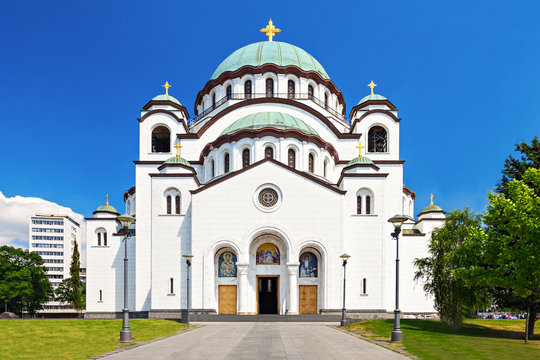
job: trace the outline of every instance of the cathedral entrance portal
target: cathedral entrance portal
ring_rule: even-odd
[[[279,285],[279,276],[257,276],[258,296],[258,314],[278,314]]]

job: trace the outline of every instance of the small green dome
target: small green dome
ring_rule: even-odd
[[[237,70],[244,66],[253,66],[257,67],[269,63],[281,66],[296,66],[305,71],[314,71],[318,73],[325,79],[329,79],[328,75],[320,63],[303,49],[284,42],[271,41],[263,41],[245,46],[235,51],[230,55],[220,64],[212,75],[211,79],[216,79],[224,72]]]
[[[172,96],[163,94],[156,96],[151,100],[156,101],[170,101],[177,104],[182,106],[182,105],[177,99]]]
[[[251,114],[237,120],[226,128],[220,135],[231,134],[246,129],[251,129],[255,130],[269,127],[280,130],[287,130],[294,129],[308,135],[314,135],[319,136],[319,134],[311,127],[301,120],[288,114],[277,112],[258,112],[260,113]]]
[[[163,164],[163,165],[168,164],[177,164],[184,165],[190,167],[192,167],[192,165],[186,160],[181,157],[175,157],[177,156],[167,159]]]
[[[370,95],[366,96],[359,101],[357,105],[359,105],[365,102],[372,100],[387,100],[387,98],[381,95],[377,94],[372,94],[374,95]]]
[[[439,212],[444,212],[442,208],[437,205],[433,204],[431,204],[421,210],[420,214],[428,212],[438,211]]]
[[[373,161],[370,159],[366,157],[357,157],[353,159],[347,164],[347,168],[349,166],[360,164],[363,164],[374,165]]]
[[[104,205],[103,205],[99,207],[98,207],[94,213],[94,214],[98,212],[105,212],[114,213],[118,215],[120,215],[118,211],[112,206],[108,204]]]

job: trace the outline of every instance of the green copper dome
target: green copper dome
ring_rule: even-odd
[[[251,114],[237,120],[226,128],[220,135],[231,134],[246,129],[250,129],[255,130],[265,128],[272,128],[280,130],[291,130],[289,129],[297,130],[307,135],[314,135],[319,136],[319,134],[311,127],[301,120],[290,115],[278,112],[258,112],[260,113]]]
[[[211,79],[216,79],[224,72],[237,70],[244,66],[248,65],[257,67],[269,63],[281,66],[296,66],[305,71],[314,71],[318,73],[325,79],[329,79],[328,75],[320,63],[303,49],[287,43],[274,41],[264,41],[245,46],[237,50],[230,55],[220,64],[212,75]]]
[[[366,96],[359,101],[357,105],[358,105],[371,100],[387,100],[387,98],[381,95],[377,94],[372,94],[374,95],[370,95]]]
[[[366,157],[357,157],[353,159],[347,164],[347,168],[349,166],[360,164],[363,164],[374,165],[373,161],[370,159]]]
[[[120,215],[118,211],[112,206],[107,203],[106,205],[103,205],[97,208],[97,209],[94,213],[94,214],[98,212],[105,212],[114,213],[118,215]]]
[[[172,96],[163,94],[157,96],[152,99],[154,101],[170,101],[179,105],[182,105],[177,99]]]
[[[177,156],[167,159],[163,164],[163,165],[168,164],[177,164],[184,165],[190,167],[192,167],[192,165],[186,160],[181,157],[175,157]]]
[[[432,203],[423,209],[422,210],[420,213],[421,214],[423,213],[435,211],[444,212],[442,208]]]

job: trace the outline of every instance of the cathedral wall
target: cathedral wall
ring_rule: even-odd
[[[194,195],[193,200],[193,235],[192,242],[194,258],[193,263],[193,307],[217,308],[217,303],[213,265],[209,266],[215,256],[212,252],[219,243],[230,242],[239,249],[238,263],[249,264],[248,274],[249,284],[245,299],[247,312],[256,312],[256,274],[265,274],[269,271],[280,276],[281,312],[285,311],[288,305],[289,281],[285,262],[298,263],[299,252],[303,244],[310,241],[320,244],[325,250],[326,261],[329,269],[338,269],[328,271],[323,286],[326,295],[321,298],[320,308],[324,308],[330,306],[339,307],[339,295],[333,295],[336,291],[340,294],[340,256],[342,250],[341,235],[341,195],[318,184],[314,183],[275,164],[268,162]],[[278,233],[282,241],[283,252],[281,265],[276,269],[272,269],[266,265],[253,265],[254,255],[250,250],[250,245],[256,235],[265,233]],[[281,190],[283,201],[275,212],[263,212],[256,208],[254,195],[260,186],[269,183],[274,184]]]

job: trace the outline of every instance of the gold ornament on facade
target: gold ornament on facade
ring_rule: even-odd
[[[165,88],[166,94],[164,94],[168,96],[168,89],[172,86],[168,84],[168,81],[165,81],[167,82],[163,85],[161,86]]]
[[[174,147],[176,148],[177,152],[176,157],[179,158],[180,156],[180,148],[182,148],[182,147],[178,141]]]
[[[363,146],[361,142],[360,142],[358,146],[355,147],[359,149],[359,153],[358,157],[360,158],[362,157],[361,153],[363,148],[365,148],[365,146]]]

